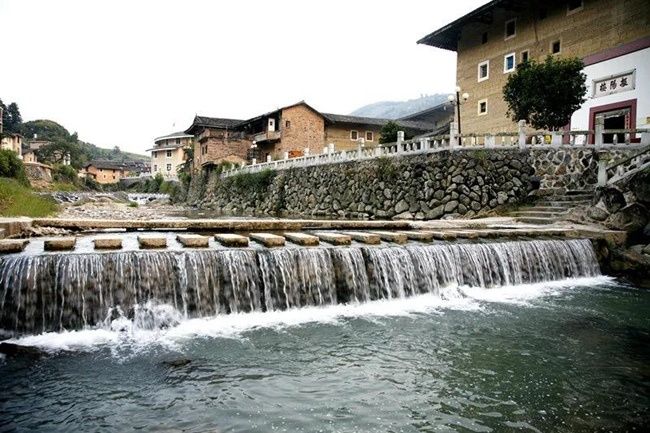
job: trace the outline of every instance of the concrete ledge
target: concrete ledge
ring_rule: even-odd
[[[443,231],[427,231],[427,233],[430,233],[433,238],[433,239],[442,240],[452,240],[457,238],[456,234],[451,232]]]
[[[44,251],[56,251],[71,250],[75,248],[76,242],[76,237],[63,237],[61,238],[48,239],[44,241]]]
[[[205,248],[209,246],[209,237],[198,235],[191,234],[187,235],[178,235],[177,238],[178,242],[182,244],[185,248]]]
[[[342,234],[337,233],[325,232],[317,232],[313,234],[318,237],[322,241],[335,245],[339,246],[346,245],[350,245],[352,240],[350,236]]]
[[[32,219],[23,217],[17,217],[15,218],[0,218],[0,229],[3,230],[1,237],[10,237],[22,234],[23,233],[28,232],[32,225],[33,221]]]
[[[267,233],[249,233],[250,238],[256,241],[269,248],[274,247],[285,246],[285,238],[281,236],[276,235]]]
[[[213,237],[223,245],[227,247],[247,247],[249,244],[249,238],[244,236],[233,234],[217,234]]]
[[[458,238],[472,239],[476,239],[479,238],[479,233],[475,231],[465,230],[451,230],[450,233],[455,235]]]
[[[122,238],[98,238],[93,240],[95,250],[96,249],[104,249],[108,250],[121,249],[122,247]]]
[[[165,237],[149,236],[138,236],[138,241],[140,248],[145,249],[158,249],[167,247],[167,241]]]
[[[377,234],[361,232],[345,232],[344,234],[350,236],[353,240],[367,244],[374,245],[381,243],[381,237]]]
[[[285,238],[294,243],[303,246],[316,246],[320,244],[319,237],[299,232],[285,232],[284,235]]]
[[[17,239],[15,240],[0,240],[0,254],[18,253],[23,251],[29,242],[29,240]]]
[[[403,233],[397,232],[374,231],[373,233],[378,235],[382,240],[391,242],[399,244],[403,244],[407,243],[408,239],[407,235]]]

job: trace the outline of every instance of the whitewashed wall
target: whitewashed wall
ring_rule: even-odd
[[[589,108],[637,98],[636,128],[649,127],[647,120],[650,115],[650,48],[641,50],[585,67],[584,71],[587,75],[587,100],[581,108],[573,114],[571,121],[571,130],[586,130],[589,126]],[[593,82],[607,76],[625,72],[636,69],[636,86],[633,90],[592,98],[593,92]]]

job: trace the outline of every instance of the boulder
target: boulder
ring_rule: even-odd
[[[634,203],[626,206],[609,218],[606,223],[608,227],[629,232],[636,232],[643,229],[649,223],[649,218],[648,209],[640,203]]]
[[[604,208],[610,213],[615,213],[627,205],[624,195],[618,188],[614,187],[604,187],[600,192],[601,200],[604,205]]]

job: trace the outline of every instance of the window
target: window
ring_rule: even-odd
[[[180,138],[177,138],[176,140],[176,144],[179,145],[181,142]]]
[[[351,130],[350,133],[350,140],[357,140],[358,138],[358,131],[354,130]]]
[[[583,0],[569,0],[567,3],[567,15],[577,12],[583,9]]]
[[[489,61],[490,60],[479,63],[478,68],[478,81],[480,82],[488,79],[489,77]]]
[[[529,50],[526,50],[521,52],[521,63],[525,63],[529,61]]]
[[[483,32],[482,34],[482,38],[481,40],[482,44],[484,44],[488,42],[488,34],[487,32]]]
[[[366,131],[366,141],[373,141],[374,137],[374,135],[372,131]]]
[[[505,22],[505,38],[506,40],[511,38],[515,36],[516,34],[516,19],[512,19]]]
[[[504,56],[504,73],[508,73],[514,71],[516,65],[515,58],[515,53],[511,53]]]
[[[172,164],[167,164],[166,167],[167,171],[171,171],[172,167]]]
[[[153,171],[158,171],[158,166],[156,165],[154,165]]]
[[[477,113],[480,117],[482,115],[486,115],[488,111],[488,104],[487,99],[483,99],[478,101],[477,109]]]
[[[172,156],[172,152],[171,150],[167,150],[166,152],[166,156],[167,158],[171,158]]]
[[[561,43],[558,39],[557,41],[552,42],[551,46],[551,50],[552,54],[556,54],[560,53],[561,49]]]
[[[286,120],[285,123],[285,128],[289,129],[291,125],[291,121],[290,120]]]

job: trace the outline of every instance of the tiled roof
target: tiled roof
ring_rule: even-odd
[[[92,165],[97,168],[106,169],[121,170],[125,170],[126,168],[124,164],[119,162],[113,161],[98,160],[94,160],[87,163],[83,168],[86,168]]]
[[[323,113],[326,119],[327,119],[333,123],[337,123],[360,124],[382,126],[391,121],[392,121],[405,128],[422,131],[428,131],[433,130],[435,126],[427,122],[411,121],[397,120],[365,117],[345,115],[341,115],[329,113]]]
[[[168,139],[191,136],[191,135],[186,133],[183,131],[178,131],[180,132],[175,132],[167,135],[155,138],[154,141],[162,140],[164,139]]]
[[[223,129],[228,128],[232,128],[242,122],[244,120],[236,119],[220,118],[216,118],[204,116],[200,116],[196,115],[191,126],[183,132],[186,134],[192,134],[196,127],[204,127],[221,128]]]

